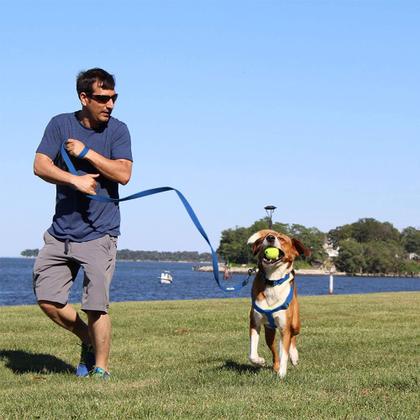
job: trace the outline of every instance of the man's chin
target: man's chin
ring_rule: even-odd
[[[111,116],[110,114],[101,114],[98,119],[99,119],[99,121],[104,123],[109,121],[109,120]]]

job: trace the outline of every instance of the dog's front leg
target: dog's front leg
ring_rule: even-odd
[[[268,346],[272,353],[273,361],[273,370],[278,373],[280,364],[279,359],[279,355],[277,347],[275,343],[275,341],[276,329],[270,328],[266,326],[265,327],[265,337],[267,346]]]
[[[250,317],[250,346],[249,359],[254,365],[261,366],[265,366],[265,358],[259,357],[258,352],[258,348],[261,325],[262,318],[260,314],[254,313],[256,312],[251,308]]]
[[[279,342],[280,364],[280,368],[278,372],[279,378],[283,378],[286,376],[289,357],[289,352],[291,340],[291,333],[289,328],[281,329],[281,336]]]

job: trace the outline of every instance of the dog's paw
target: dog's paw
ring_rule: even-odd
[[[249,359],[253,365],[258,366],[265,366],[265,359],[261,357],[250,357]]]
[[[284,379],[286,376],[287,371],[285,370],[280,369],[277,374],[280,379]]]
[[[298,363],[299,357],[298,352],[296,348],[291,348],[290,350],[289,357],[290,355],[290,360],[293,366],[296,366]]]

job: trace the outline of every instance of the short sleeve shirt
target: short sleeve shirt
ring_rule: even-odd
[[[47,231],[59,240],[69,240],[77,242],[83,242],[99,238],[107,234],[117,237],[120,233],[120,212],[118,203],[109,202],[105,203],[89,199],[82,193],[64,185],[56,185],[56,205],[52,225]],[[70,138],[79,140],[91,149],[109,159],[124,159],[132,161],[131,144],[130,134],[127,127],[123,122],[111,117],[107,124],[99,131],[84,127],[78,119],[76,113],[68,113],[55,116],[46,127],[44,135],[36,152],[46,155],[52,159],[55,165],[64,170],[68,170],[61,156],[60,151],[62,143]],[[110,180],[101,175],[97,179],[97,195],[119,198],[118,183]],[[99,173],[97,169],[86,160],[70,157],[79,175]]]

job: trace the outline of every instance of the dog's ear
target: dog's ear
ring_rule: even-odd
[[[254,244],[257,240],[261,238],[261,232],[257,232],[255,233],[248,239],[247,244]]]
[[[264,236],[261,231],[255,233],[248,239],[247,244],[252,245],[252,251],[255,256],[259,251],[261,246],[262,240],[262,239]]]
[[[310,256],[311,254],[311,250],[303,245],[302,242],[295,238],[292,238],[292,243],[298,254],[299,255],[303,255],[306,257]]]

